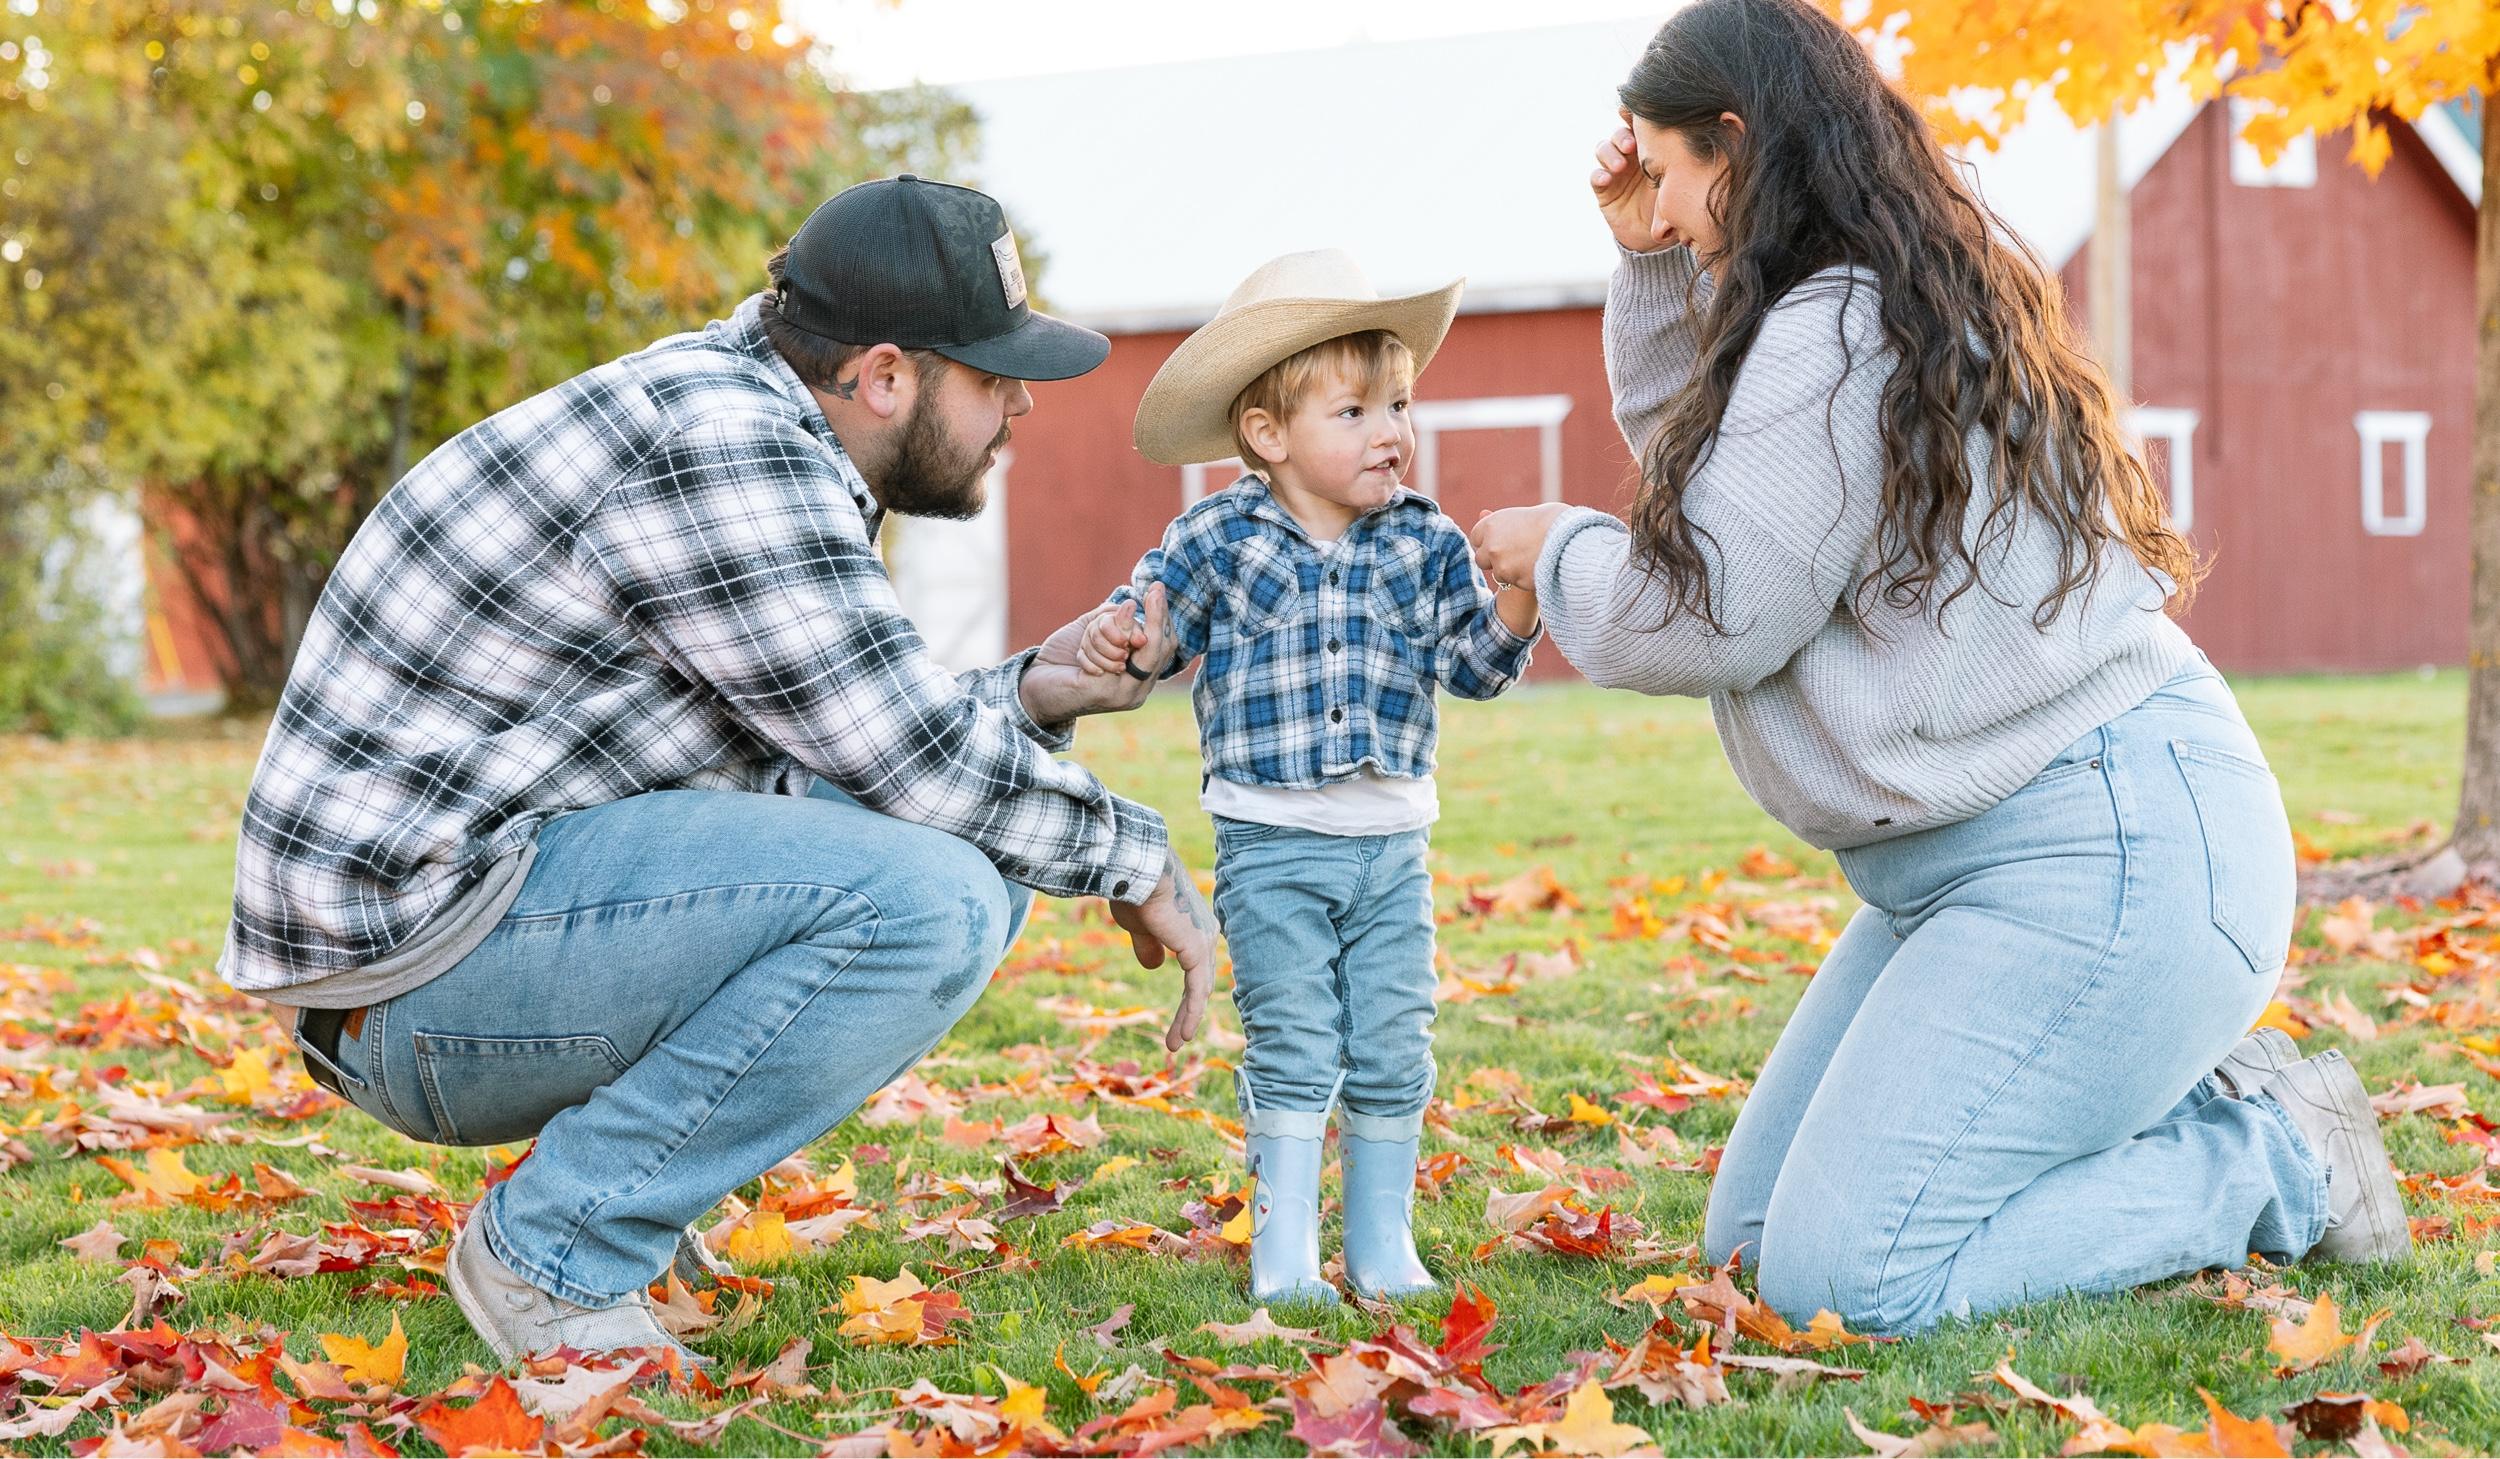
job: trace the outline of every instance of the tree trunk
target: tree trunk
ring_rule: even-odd
[[[2468,715],[2460,803],[2452,840],[2455,850],[2473,867],[2500,862],[2500,88],[2483,97],[2482,192],[2479,207],[2476,277],[2478,357],[2469,526],[2472,566]]]

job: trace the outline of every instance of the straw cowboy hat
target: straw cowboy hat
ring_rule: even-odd
[[[1237,454],[1229,412],[1233,400],[1265,371],[1300,351],[1338,336],[1372,330],[1386,330],[1408,346],[1419,374],[1439,346],[1452,321],[1465,280],[1424,293],[1383,300],[1353,258],[1343,250],[1325,249],[1286,255],[1261,266],[1231,294],[1214,319],[1185,339],[1154,376],[1142,399],[1134,425],[1134,445],[1148,459],[1168,466],[1221,460]]]

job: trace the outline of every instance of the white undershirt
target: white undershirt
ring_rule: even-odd
[[[1313,788],[1287,788],[1251,785],[1210,777],[1202,792],[1202,806],[1209,814],[1226,818],[1344,836],[1387,835],[1429,827],[1438,818],[1437,788],[1433,777],[1401,778],[1383,776],[1367,767],[1354,777]]]

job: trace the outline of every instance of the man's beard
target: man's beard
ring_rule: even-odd
[[[963,448],[946,434],[928,400],[916,401],[901,430],[892,459],[877,486],[881,505],[890,512],[916,517],[961,520],[977,517],[986,505],[984,479],[993,453],[1007,442],[1011,432],[1005,425],[986,447]]]

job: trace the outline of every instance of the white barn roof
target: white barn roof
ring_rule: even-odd
[[[953,85],[983,119],[975,178],[1001,200],[1024,242],[1047,257],[1038,282],[1049,308],[1100,326],[1131,329],[1200,322],[1259,263],[1285,252],[1330,245],[1350,249],[1386,293],[1423,289],[1466,275],[1473,307],[1589,300],[1611,267],[1612,247],[1587,200],[1586,181],[1595,144],[1614,120],[1614,93],[1656,24],[1636,19]]]

